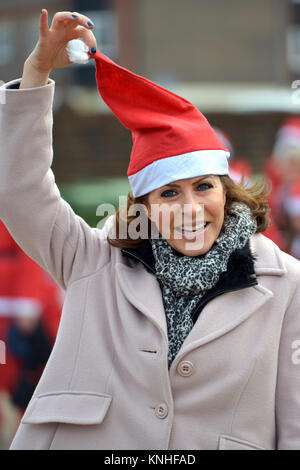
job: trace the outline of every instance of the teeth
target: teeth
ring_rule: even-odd
[[[198,231],[204,228],[206,224],[207,223],[202,223],[195,227],[183,227],[180,229],[184,232],[191,232]]]

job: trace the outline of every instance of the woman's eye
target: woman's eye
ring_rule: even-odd
[[[161,193],[161,197],[172,197],[176,194],[174,190],[167,190]]]
[[[214,186],[210,183],[202,183],[198,185],[197,189],[201,191],[204,191],[213,187]]]

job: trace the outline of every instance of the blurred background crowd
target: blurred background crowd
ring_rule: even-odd
[[[38,40],[38,24],[41,7],[48,9],[50,20],[56,11],[78,11],[90,17],[95,25],[94,31],[99,49],[121,65],[156,82],[193,102],[203,112],[231,152],[230,174],[233,179],[248,184],[262,178],[272,187],[269,198],[271,223],[265,234],[292,256],[300,259],[300,0],[225,0],[0,0],[0,81],[5,82],[21,77],[24,62]],[[66,69],[55,70],[50,74],[56,83],[54,107],[54,174],[62,195],[80,216],[94,227],[99,221],[96,211],[98,205],[107,202],[118,205],[120,195],[126,195],[129,189],[126,173],[131,147],[131,135],[100,100],[95,83],[94,62],[83,65],[74,64]],[[5,346],[5,358],[0,357],[0,448],[7,448],[46,363],[56,338],[64,294],[49,276],[21,251],[0,221],[0,340]]]

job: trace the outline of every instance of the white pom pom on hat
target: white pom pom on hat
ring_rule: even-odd
[[[84,64],[89,62],[90,58],[88,54],[89,49],[88,47],[82,39],[75,39],[70,41],[69,41],[66,47],[66,50],[68,54],[69,58],[71,62],[76,63]]]

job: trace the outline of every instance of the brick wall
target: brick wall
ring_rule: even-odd
[[[53,167],[57,180],[61,182],[70,182],[105,176],[125,176],[131,147],[131,135],[113,115],[85,116],[77,115],[66,106],[62,106],[55,114],[54,119],[53,143],[54,149],[54,160]]]

